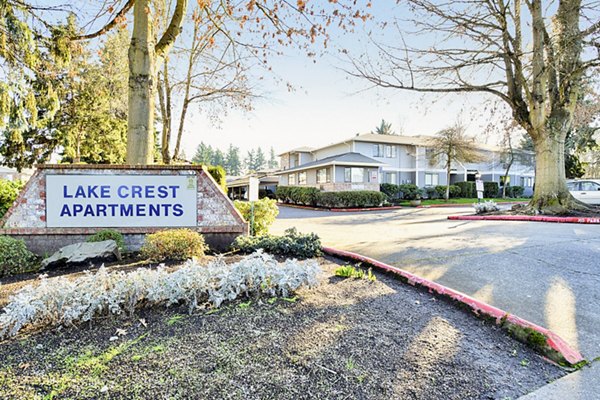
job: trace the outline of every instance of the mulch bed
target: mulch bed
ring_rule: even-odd
[[[295,297],[284,299],[251,299],[231,303],[215,311],[200,310],[191,315],[186,314],[187,308],[157,308],[140,311],[134,318],[111,318],[80,327],[42,332],[0,343],[0,399],[58,398],[63,399],[316,399],[491,399],[516,398],[564,375],[564,371],[543,359],[529,348],[507,336],[502,330],[420,290],[378,273],[376,281],[335,278],[333,271],[342,262],[331,258],[320,258],[323,271],[318,288],[299,291]]]

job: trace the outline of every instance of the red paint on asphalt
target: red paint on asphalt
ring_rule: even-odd
[[[554,350],[561,354],[567,362],[574,365],[584,360],[581,354],[576,350],[570,347],[568,343],[555,333],[547,329],[481,301],[460,292],[437,283],[418,276],[404,270],[356,253],[340,250],[328,247],[322,247],[325,253],[367,263],[376,267],[403,277],[407,279],[408,283],[414,286],[418,285],[426,288],[431,292],[446,296],[467,306],[477,315],[483,315],[495,318],[497,324],[500,324],[503,320],[524,328],[529,328],[537,331],[543,334],[547,337],[547,344]]]
[[[481,220],[504,221],[519,221],[542,222],[565,223],[592,224],[600,224],[600,217],[596,218],[582,217],[567,217],[545,216],[536,216],[514,215],[491,215],[483,216],[467,215],[465,216],[448,216],[448,220]]]

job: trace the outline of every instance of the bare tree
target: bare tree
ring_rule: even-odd
[[[457,123],[453,126],[440,131],[430,140],[428,148],[430,149],[428,156],[430,164],[438,164],[442,161],[446,172],[446,176],[447,182],[446,186],[445,199],[449,199],[450,191],[450,178],[452,166],[454,162],[468,163],[469,162],[476,162],[482,159],[482,155],[477,148],[474,139],[466,136],[464,126]]]
[[[580,0],[559,0],[552,3],[541,0],[499,0],[440,2],[425,0],[408,0],[402,11],[411,16],[408,21],[397,21],[399,45],[377,44],[380,55],[378,62],[368,55],[352,59],[353,67],[351,74],[363,78],[380,87],[429,93],[486,93],[496,96],[508,104],[515,120],[533,140],[536,157],[536,178],[535,191],[529,207],[537,212],[560,213],[587,207],[572,198],[566,186],[564,162],[564,147],[566,135],[572,129],[574,112],[581,89],[581,82],[587,70],[599,64],[600,33],[599,11],[596,2],[584,3]],[[417,28],[412,33],[400,28],[402,23],[408,23]],[[411,47],[405,43],[423,43],[428,36],[432,42],[419,47]],[[419,41],[411,41],[412,34],[420,35]]]
[[[196,9],[191,18],[191,31],[185,38],[189,40],[173,50],[173,55],[164,58],[162,68],[158,75],[158,90],[162,128],[161,143],[162,161],[167,164],[180,157],[182,139],[189,108],[193,104],[198,104],[205,113],[213,116],[226,114],[227,110],[237,107],[247,109],[251,108],[251,99],[257,96],[248,82],[246,58],[235,47],[229,40],[218,40],[222,33],[206,18],[201,18],[206,11],[202,9]],[[176,135],[176,144],[172,155],[170,147],[174,131]],[[180,108],[179,117],[174,121],[173,116],[176,106],[175,102]],[[177,65],[185,65],[183,72]]]

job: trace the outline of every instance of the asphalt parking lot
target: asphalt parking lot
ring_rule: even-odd
[[[448,221],[447,215],[472,214],[472,208],[410,208],[387,211],[339,213],[280,207],[280,214],[271,230],[274,234],[280,234],[289,227],[296,227],[300,232],[317,232],[325,245],[355,252],[377,259],[458,290],[554,331],[591,361],[600,356],[600,225],[589,225],[503,221]],[[597,398],[599,391],[598,366],[594,364],[580,373],[568,376],[568,392],[571,399]],[[561,388],[559,380],[550,394],[546,393],[541,398],[559,398]],[[588,397],[591,388],[595,388],[595,397]]]

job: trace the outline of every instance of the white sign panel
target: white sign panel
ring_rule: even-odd
[[[183,176],[176,175],[46,175],[46,218],[48,227],[184,227],[197,225],[197,184],[196,175]]]
[[[476,191],[480,191],[483,192],[484,190],[484,184],[482,180],[477,180],[475,181],[476,185]]]

